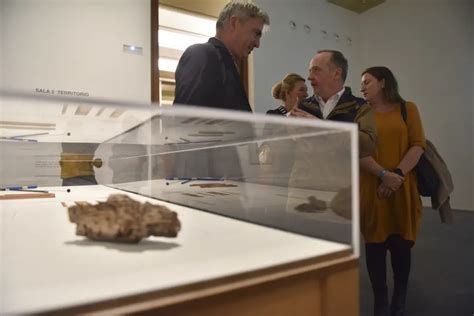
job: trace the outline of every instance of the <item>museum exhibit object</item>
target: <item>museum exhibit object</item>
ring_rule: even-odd
[[[138,104],[87,97],[69,97],[18,93],[2,91],[0,102],[1,111],[0,216],[0,313],[87,313],[100,312],[117,314],[150,313],[209,315],[267,314],[358,315],[358,259],[359,255],[358,164],[357,126],[352,124],[180,106],[161,107],[157,104]]]

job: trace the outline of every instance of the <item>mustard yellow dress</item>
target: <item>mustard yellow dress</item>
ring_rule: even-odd
[[[399,234],[403,239],[415,241],[420,226],[422,206],[420,197],[418,193],[416,178],[413,170],[406,175],[403,185],[388,198],[380,198],[376,192],[380,184],[378,177],[361,170],[360,179],[361,231],[367,243],[377,243],[384,242],[390,234]],[[425,148],[426,144],[424,133],[419,113],[415,104],[407,101],[407,123],[403,119],[399,105],[389,112],[380,113],[374,112],[378,136],[378,142],[376,150],[372,157],[384,168],[390,170],[395,169],[408,151],[411,146],[420,146]]]

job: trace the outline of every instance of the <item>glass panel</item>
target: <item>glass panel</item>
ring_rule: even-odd
[[[3,96],[1,105],[2,124],[0,129],[2,140],[1,186],[5,187],[19,185],[53,186],[60,185],[101,184],[184,206],[299,234],[352,244],[352,231],[351,218],[354,211],[353,192],[357,184],[352,167],[357,155],[354,148],[355,126],[351,124],[284,118],[252,114],[179,107],[169,108],[147,107],[130,104],[104,102],[78,103],[74,99],[10,97]]]
[[[8,188],[29,186],[39,193],[43,190],[56,195],[49,199],[0,200],[0,288],[0,314],[37,313],[167,289],[185,287],[207,281],[237,276],[309,260],[318,262],[358,253],[358,204],[357,135],[355,126],[343,124],[281,118],[250,114],[179,107],[172,109],[100,98],[149,101],[149,30],[149,1],[125,1],[111,10],[105,5],[76,1],[63,5],[30,1],[1,1],[3,41],[0,87],[35,93],[35,96],[0,91],[0,187],[5,190],[0,195],[26,194],[30,192],[8,192]],[[97,203],[118,192],[127,193],[138,201],[167,206],[178,214],[182,229],[176,238],[151,237],[133,245],[94,241],[75,235],[75,224],[68,222],[68,207],[83,201]],[[160,26],[204,34],[191,18],[184,19],[188,28],[177,25],[166,25],[160,16]],[[160,47],[160,57],[177,60],[182,50]],[[173,84],[163,81],[162,90],[164,100],[172,102]],[[133,46],[143,48],[142,54],[124,54]],[[260,102],[256,94],[256,111],[271,103]],[[211,30],[206,37],[214,35],[215,21],[207,23]],[[21,28],[33,17],[35,28]],[[36,58],[23,58],[25,52]]]

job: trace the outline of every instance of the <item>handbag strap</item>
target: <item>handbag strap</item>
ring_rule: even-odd
[[[403,119],[406,124],[407,124],[407,113],[406,104],[407,103],[403,102],[400,104],[401,114]]]

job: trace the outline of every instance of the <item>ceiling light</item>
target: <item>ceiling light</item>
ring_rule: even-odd
[[[183,51],[188,47],[194,44],[207,42],[208,37],[200,35],[185,33],[177,31],[164,29],[159,29],[159,46],[169,48],[175,49]]]

